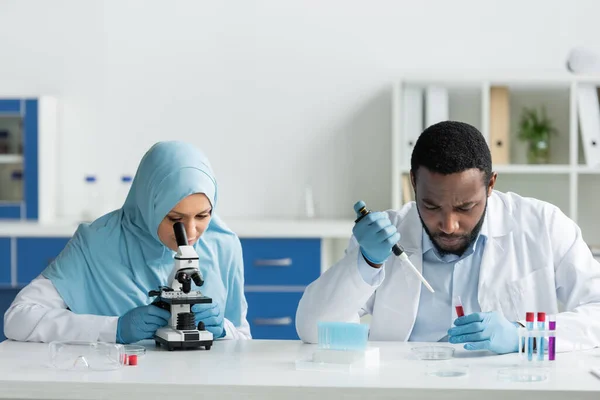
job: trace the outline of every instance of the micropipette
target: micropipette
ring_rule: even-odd
[[[434,290],[431,286],[417,269],[412,263],[399,243],[396,243],[392,248],[392,252],[398,257],[407,265],[408,265],[419,279],[427,288],[431,293],[434,293]],[[363,218],[371,212],[366,207],[363,202],[363,206],[359,209],[360,217],[355,220],[355,223],[357,223]]]

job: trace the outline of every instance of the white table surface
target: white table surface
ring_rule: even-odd
[[[409,349],[416,343],[371,342],[381,350],[381,367],[377,370],[348,372],[296,371],[295,361],[309,356],[316,347],[296,341],[275,341],[253,340],[248,341],[219,341],[209,350],[168,351],[155,347],[153,342],[144,343],[148,350],[136,366],[126,366],[114,371],[64,371],[53,369],[48,362],[48,347],[44,344],[6,341],[0,344],[0,398],[19,399],[148,399],[192,397],[217,400],[230,399],[307,399],[308,395],[329,399],[388,399],[395,398],[483,400],[504,399],[511,395],[524,395],[528,399],[600,399],[600,379],[590,373],[590,368],[600,366],[600,349],[576,353],[560,353],[551,367],[547,381],[531,383],[500,382],[497,377],[498,369],[518,364],[518,354],[498,356],[485,352],[468,352],[459,347],[452,362],[469,365],[468,375],[457,378],[442,378],[425,375],[427,362],[413,359]]]

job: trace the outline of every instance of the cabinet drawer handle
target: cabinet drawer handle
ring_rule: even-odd
[[[279,259],[258,259],[254,261],[254,265],[257,266],[280,267],[288,267],[292,265],[292,259],[290,258],[283,258]]]
[[[265,325],[274,326],[288,326],[292,324],[292,318],[288,316],[289,317],[271,318],[255,318],[254,321],[255,324],[265,326]]]

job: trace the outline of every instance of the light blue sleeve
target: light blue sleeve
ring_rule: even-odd
[[[364,281],[368,284],[372,286],[376,286],[380,285],[383,280],[384,276],[384,266],[378,268],[374,268],[369,265],[365,260],[360,251],[359,250],[358,255],[357,264],[359,272]]]

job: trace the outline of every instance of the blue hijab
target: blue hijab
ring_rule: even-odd
[[[201,152],[188,143],[176,141],[156,143],[142,158],[123,207],[101,217],[90,224],[81,224],[63,251],[41,274],[51,281],[71,311],[75,313],[111,316],[120,316],[133,308],[151,303],[155,299],[148,296],[149,291],[168,284],[168,278],[173,266],[175,253],[161,242],[157,233],[159,225],[168,212],[181,200],[194,193],[204,193],[212,204],[212,216],[208,227],[194,246],[199,256],[199,266],[205,282],[199,290],[219,304],[224,316],[237,326],[241,324],[241,311],[246,305],[243,289],[243,266],[240,241],[236,235],[226,227],[215,212],[217,201],[217,184],[208,160]]]

